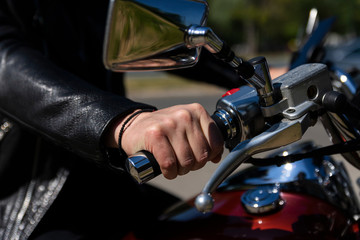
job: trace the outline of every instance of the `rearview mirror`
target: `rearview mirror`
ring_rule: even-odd
[[[173,0],[169,1],[163,0],[111,0],[110,2],[105,37],[103,59],[106,68],[115,71],[132,71],[163,70],[187,67],[194,65],[198,60],[201,47],[188,48],[184,40],[184,36],[189,26],[193,25],[204,26],[206,22],[208,11],[208,6],[206,0]]]

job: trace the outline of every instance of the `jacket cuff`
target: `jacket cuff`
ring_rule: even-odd
[[[125,117],[130,113],[137,109],[151,109],[156,110],[156,108],[152,106],[147,105],[143,105],[145,106],[135,108],[128,111],[127,112],[120,115],[110,121],[106,126],[101,138],[102,139],[100,148],[102,153],[102,162],[106,164],[107,166],[108,167],[116,171],[122,172],[126,172],[125,163],[125,161],[128,157],[124,150],[119,146],[118,148],[114,148],[106,147],[104,144],[104,139],[103,139],[105,134],[113,125],[115,123],[120,119],[124,118]]]

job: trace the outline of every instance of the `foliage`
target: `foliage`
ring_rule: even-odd
[[[317,8],[319,13],[320,20],[334,16],[338,17],[335,25],[332,30],[342,35],[349,34],[358,34],[360,29],[356,27],[360,24],[360,14],[357,14],[357,9],[360,9],[360,0],[303,0],[299,1],[289,0],[274,0],[270,1],[264,0],[208,0],[210,6],[209,25],[230,44],[241,44],[246,46],[255,45],[254,50],[260,51],[279,50],[288,48],[293,41],[305,27],[309,14],[310,8]]]

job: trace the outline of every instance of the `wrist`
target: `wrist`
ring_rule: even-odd
[[[105,146],[109,148],[118,148],[119,145],[118,140],[119,134],[124,123],[128,117],[137,111],[141,110],[142,109],[137,109],[132,112],[129,113],[129,114],[115,120],[109,125],[108,129],[105,134],[104,141],[105,139]]]
[[[126,151],[123,150],[122,141],[122,139],[124,134],[127,129],[139,115],[145,112],[152,112],[155,110],[153,109],[140,109],[142,110],[137,110],[135,111],[131,114],[126,117],[121,123],[115,132],[115,135],[118,136],[117,141],[117,145],[119,149],[122,153]],[[120,130],[117,132],[118,128]]]

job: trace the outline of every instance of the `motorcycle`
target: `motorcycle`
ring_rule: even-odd
[[[236,56],[226,44],[210,28],[205,26],[208,10],[208,6],[205,0],[174,0],[170,1],[150,0],[112,0],[110,4],[106,37],[104,47],[104,65],[113,71],[143,71],[166,70],[193,66],[197,62],[202,47],[234,68],[241,79],[250,84],[228,92],[218,101],[215,112],[212,116],[224,137],[226,147],[231,151],[222,161],[199,195],[192,199],[175,205],[160,217],[159,221],[126,236],[124,240],[139,239],[290,239],[360,239],[359,226],[359,204],[347,172],[343,164],[334,160],[329,155],[340,154],[355,167],[360,169],[359,140],[359,131],[349,122],[349,117],[360,118],[360,111],[358,107],[351,104],[346,95],[334,90],[329,68],[323,63],[300,64],[276,79],[271,79],[267,62],[263,56],[246,61]],[[128,172],[140,183],[144,183],[160,174],[160,170],[151,153],[143,151],[127,159]],[[326,147],[318,147],[310,142],[297,143],[303,136],[307,129],[315,125],[316,121],[321,121],[333,144]],[[252,167],[232,174],[242,163],[250,163]],[[270,151],[276,150],[266,158],[254,158],[256,154]]]

